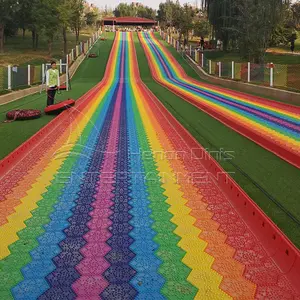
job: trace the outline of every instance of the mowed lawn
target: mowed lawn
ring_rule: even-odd
[[[272,53],[268,52],[265,55],[264,61],[265,63],[284,64],[282,65],[299,64],[300,66],[300,52],[299,55],[295,55],[277,52]],[[237,53],[221,51],[205,51],[204,53],[206,58],[214,61],[229,62],[235,61],[237,63],[245,63],[248,61],[245,59],[241,58],[239,54]]]
[[[41,94],[37,93],[4,105],[0,105],[0,159],[3,158],[38,131],[41,128],[55,117],[43,114],[41,118],[27,121],[17,121],[9,123],[2,123],[6,118],[6,114],[9,110],[18,109],[40,109],[43,113],[46,103],[46,93],[44,92]],[[100,82],[103,77],[106,68],[106,64],[110,53],[114,37],[113,33],[106,34],[107,40],[97,42],[92,50],[100,55],[96,58],[90,59],[86,58],[80,66],[71,81],[72,83],[72,90],[68,92],[64,91],[56,97],[56,102],[58,102],[70,98],[75,100],[84,94],[99,82]]]
[[[299,187],[300,183],[300,170],[292,166],[275,155],[234,131],[174,94],[154,81],[151,74],[146,57],[137,36],[135,36],[135,44],[140,71],[142,79],[156,96],[175,117],[198,141],[202,146],[210,151],[218,151],[222,148],[226,151],[232,151],[234,154],[234,159],[230,160],[217,160],[220,164],[244,190],[285,233],[294,243],[300,249],[300,191]],[[200,80],[195,71],[191,68],[180,54],[177,53],[175,49],[164,42],[165,45],[182,66],[188,75],[198,80]]]
[[[42,36],[39,39],[39,45],[37,50],[35,52],[32,48],[32,41],[31,32],[27,31],[25,35],[24,40],[20,30],[17,35],[12,37],[8,37],[5,46],[5,52],[0,55],[0,66],[15,65],[27,65],[25,64],[38,65],[47,62],[52,58],[59,59],[64,57],[63,48],[63,42],[62,35],[57,35],[53,42],[52,50],[52,54],[53,55],[49,56],[48,51],[48,44],[46,38]],[[69,51],[76,46],[76,38],[74,33],[68,31],[67,35],[67,39],[68,51]],[[80,33],[79,41],[87,41],[92,35],[95,30],[89,29]]]

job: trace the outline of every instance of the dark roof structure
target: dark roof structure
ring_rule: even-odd
[[[158,23],[154,20],[144,18],[134,17],[109,17],[103,19],[103,25],[129,25],[144,26],[149,25],[147,26],[152,26],[157,24]]]

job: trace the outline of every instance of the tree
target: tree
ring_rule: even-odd
[[[84,18],[83,12],[84,10],[84,0],[71,0],[72,2],[72,7],[70,19],[70,24],[71,28],[75,31],[76,37],[76,43],[80,42],[79,41],[80,30],[81,30],[83,24]]]
[[[53,40],[58,31],[60,27],[60,23],[58,22],[59,18],[59,9],[58,11],[60,0],[38,0],[35,5],[33,20],[34,18],[34,31],[39,32],[45,36],[47,40],[48,44],[48,50],[50,57],[52,54],[52,48]]]
[[[4,52],[4,45],[5,29],[8,23],[13,21],[15,15],[19,9],[19,2],[16,0],[0,0],[0,49],[0,53]]]
[[[27,28],[28,30],[30,23],[31,25],[32,1],[33,0],[20,0],[19,3],[19,7],[20,7],[16,15],[16,19],[18,20],[18,26],[22,29],[23,33],[23,40],[25,37],[25,32]]]
[[[95,25],[97,19],[97,15],[93,12],[88,12],[85,16],[86,25],[88,26],[92,26]]]
[[[159,22],[160,27],[165,28],[166,24],[167,26],[166,11],[166,4],[164,3],[160,3],[159,6],[159,8],[157,12],[157,19]]]
[[[193,20],[195,13],[191,6],[190,6],[187,4],[185,4],[179,11],[179,15],[174,15],[175,20],[179,22],[178,23],[177,25],[180,31],[180,35],[179,40],[181,39],[181,35],[183,35],[186,40],[188,40],[189,32],[193,27]]]
[[[210,32],[210,24],[208,20],[206,15],[201,15],[196,17],[194,25],[194,34],[197,36],[201,37],[205,37],[209,36]]]
[[[120,3],[115,9],[113,12],[116,17],[123,17],[127,16],[138,17],[153,19],[155,18],[156,12],[156,11],[151,8],[147,6],[137,5],[134,3],[129,4],[125,3]]]
[[[297,29],[300,30],[300,1],[298,1],[292,5],[291,8],[292,11],[294,24]]]
[[[282,11],[281,9],[281,15],[280,19],[275,28],[275,29],[272,34],[271,39],[270,45],[273,46],[277,46],[281,44],[286,45],[290,43],[296,28],[296,23],[294,19],[293,12],[290,5],[289,4],[285,4],[284,3]]]
[[[230,45],[237,44],[243,57],[247,57],[251,60],[258,62],[263,60],[265,51],[271,42],[271,38],[281,18],[281,14],[284,6],[289,4],[289,0],[266,0],[262,1],[256,0],[204,0],[204,8],[206,8],[208,12],[208,18],[213,28],[214,37],[223,41],[223,47],[226,51]]]
[[[64,45],[63,47],[65,56],[68,52],[67,43],[67,31],[70,24],[72,12],[72,4],[73,4],[71,0],[61,0],[58,7],[59,15],[59,21],[61,25],[62,29],[62,33]]]
[[[236,19],[237,21],[235,29],[237,33],[238,38],[237,40],[241,55],[256,63],[260,63],[264,61],[265,51],[269,46],[271,41],[271,37],[277,25],[280,21],[282,10],[282,4],[281,0],[266,0],[257,2],[254,0],[239,0],[237,7],[237,15]]]

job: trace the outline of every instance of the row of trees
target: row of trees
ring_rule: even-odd
[[[124,16],[138,17],[151,19],[155,19],[156,15],[156,11],[153,9],[147,6],[140,5],[139,3],[133,3],[129,4],[125,3],[121,3],[115,8],[114,13],[115,17],[126,17]]]
[[[293,4],[288,0],[202,0],[202,9],[193,8],[187,4],[180,6],[179,1],[175,2],[168,0],[166,2],[160,3],[157,17],[162,27],[174,27],[179,30],[180,37],[188,38],[189,33],[192,31],[199,36],[209,36],[213,39],[218,39],[222,40],[224,50],[238,49],[242,56],[256,62],[260,62],[264,60],[265,50],[270,46],[274,46],[280,44],[288,44],[291,40],[296,38],[296,30],[300,28],[300,1]]]
[[[76,33],[76,40],[78,43],[80,31],[83,25],[89,25],[95,22],[96,17],[94,12],[86,5],[84,0],[0,0],[0,52],[4,52],[4,46],[5,38],[15,34],[18,29],[23,29],[23,38],[27,30],[32,32],[32,43],[33,49],[37,49],[40,37],[46,38],[48,43],[49,53],[51,55],[53,39],[57,34],[61,34],[63,38],[65,55],[67,52],[67,31],[70,29]]]

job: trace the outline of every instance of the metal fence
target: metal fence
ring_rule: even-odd
[[[10,65],[6,67],[0,67],[0,92],[14,90],[30,87],[30,86],[39,84],[43,82],[43,78],[45,74],[44,70],[48,68],[43,65],[30,65],[22,66]],[[70,67],[77,58],[83,54],[86,54],[91,48],[101,35],[101,31],[100,30],[95,33],[87,41],[81,42],[75,48],[70,51],[70,53],[63,58],[58,61],[58,68],[61,76],[66,73],[66,63]]]
[[[269,63],[265,64],[254,64],[249,62],[243,63],[229,62],[215,61],[208,59],[205,55],[205,51],[198,51],[190,46],[188,49],[184,49],[185,54],[192,58],[200,67],[209,74],[217,77],[246,82],[272,87],[287,89],[295,91],[300,91],[300,64],[287,65]],[[164,40],[175,48],[178,52],[183,51],[183,46],[178,44],[179,42],[162,31],[161,36]]]

